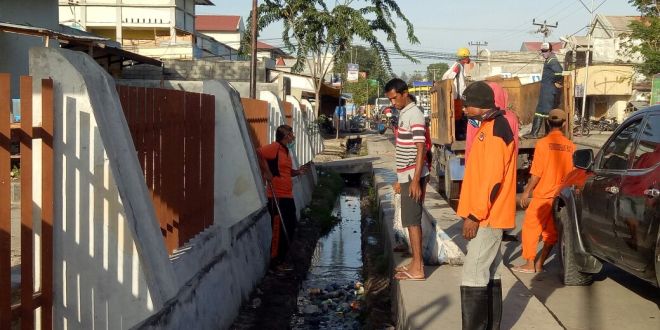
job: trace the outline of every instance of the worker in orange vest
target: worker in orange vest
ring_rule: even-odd
[[[515,224],[516,156],[513,132],[502,110],[495,106],[494,93],[490,86],[481,80],[468,86],[463,93],[465,112],[470,119],[480,120],[481,124],[476,133],[469,156],[466,161],[464,180],[460,195],[457,213],[463,220],[463,237],[468,240],[467,253],[464,261],[460,291],[463,329],[499,329],[502,315],[502,285],[501,281],[502,257],[501,246],[503,230],[513,228]]]
[[[524,273],[537,273],[542,271],[543,265],[557,240],[557,234],[552,215],[552,203],[557,190],[566,174],[573,170],[572,156],[575,150],[575,145],[563,135],[562,130],[566,127],[567,113],[560,109],[554,109],[549,112],[548,121],[550,132],[537,142],[530,171],[531,177],[520,199],[520,207],[527,208],[522,228],[522,257],[526,260],[524,264],[513,268],[513,271]],[[543,247],[537,259],[537,248],[540,235],[542,237]]]

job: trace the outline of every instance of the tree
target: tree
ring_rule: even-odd
[[[449,67],[447,63],[435,63],[427,66],[427,71],[426,76],[427,80],[431,81],[440,80],[442,79],[442,75],[449,69]]]
[[[634,20],[629,25],[630,32],[622,34],[620,38],[623,40],[622,45],[624,49],[623,53],[630,56],[640,53],[644,60],[636,66],[637,71],[649,77],[660,72],[660,4],[654,0],[629,0],[628,2],[639,10],[642,16],[640,20]]]
[[[375,33],[379,32],[384,33],[388,42],[392,43],[396,52],[411,61],[417,62],[414,58],[401,49],[395,31],[396,17],[406,24],[406,36],[411,43],[418,43],[412,24],[401,11],[395,0],[363,0],[367,4],[359,8],[354,8],[356,0],[344,0],[329,10],[325,0],[263,0],[258,9],[259,17],[257,26],[259,31],[276,21],[282,21],[283,27],[282,37],[285,48],[293,54],[297,60],[292,69],[295,72],[300,72],[306,64],[310,69],[315,89],[317,111],[320,111],[320,92],[323,81],[332,65],[345,54],[355,39],[365,42],[378,53],[386,70],[391,72],[391,64],[388,52]],[[246,35],[246,43],[250,37]]]
[[[403,72],[397,77],[400,78],[402,80],[407,82],[409,80],[409,76],[405,73],[407,72]]]
[[[387,81],[392,77],[383,63],[376,49],[362,46],[354,46],[337,59],[334,70],[345,76],[346,72],[347,64],[351,62],[359,65],[359,70],[367,73],[367,79],[377,80],[382,90],[382,88]],[[374,86],[374,92],[370,95],[375,95],[378,86]]]
[[[352,94],[353,102],[358,106],[367,104],[369,96],[373,96],[376,92],[377,87],[368,84],[368,79],[361,77],[357,82],[350,82],[345,84],[344,91],[348,93]]]
[[[412,83],[415,81],[423,81],[425,78],[425,76],[421,73],[417,71],[416,71],[407,79],[409,80],[405,80],[409,86],[412,86]]]

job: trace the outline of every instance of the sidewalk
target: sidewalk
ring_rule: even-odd
[[[461,329],[460,285],[462,268],[457,265],[425,266],[427,281],[393,281],[393,304],[396,304],[399,329]],[[563,329],[545,306],[513,275],[509,269],[505,267],[502,271],[503,295],[503,312],[502,329]],[[373,162],[374,179],[378,194],[383,222],[383,230],[391,234],[394,212],[392,184],[396,179],[394,171],[394,147],[387,136],[371,136],[367,138],[369,156],[380,157]],[[465,253],[466,242],[461,235],[462,223],[453,210],[431,185],[428,185],[425,202],[426,216],[426,227],[435,228],[438,244],[443,246],[451,254],[455,248],[461,249],[457,253]],[[407,261],[399,253],[391,253],[394,266],[403,264]],[[460,258],[460,254],[452,257]],[[445,241],[446,236],[451,239]]]

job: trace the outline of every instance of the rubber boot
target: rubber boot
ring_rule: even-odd
[[[489,282],[487,287],[488,295],[488,322],[487,329],[494,330],[499,330],[501,322],[502,316],[502,289],[501,280],[497,279],[494,279]]]
[[[489,312],[489,300],[488,287],[476,287],[460,286],[461,298],[462,324],[462,330],[480,330],[487,329]]]
[[[543,121],[543,117],[535,115],[533,119],[531,132],[523,136],[524,139],[534,139],[538,138],[538,134],[540,130]]]

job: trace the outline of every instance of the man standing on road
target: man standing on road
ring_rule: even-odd
[[[281,125],[276,130],[276,142],[257,148],[260,169],[267,184],[268,208],[271,214],[273,230],[273,235],[271,245],[271,255],[273,259],[273,264],[281,270],[290,270],[284,263],[284,258],[289,248],[287,239],[293,239],[297,222],[296,207],[293,195],[293,188],[292,177],[306,173],[309,165],[304,165],[294,170],[290,151],[294,146],[295,136],[292,127],[288,125]],[[287,236],[278,234],[284,230],[279,230],[281,224],[276,216],[281,216]],[[280,214],[277,209],[274,198],[277,198]]]
[[[425,133],[426,129],[424,116],[422,110],[418,108],[409,95],[407,85],[403,80],[396,78],[389,81],[385,86],[385,94],[390,100],[395,108],[399,110],[398,132],[395,143],[396,155],[397,183],[394,188],[396,192],[401,192],[401,217],[403,227],[408,229],[412,259],[411,263],[396,269],[395,279],[402,280],[425,280],[425,276],[422,258],[422,238],[421,223],[425,191],[429,172],[425,162]]]
[[[542,73],[540,94],[535,114],[533,120],[531,132],[522,138],[533,139],[538,138],[540,129],[547,117],[550,110],[558,107],[560,103],[563,78],[562,73],[563,69],[556,56],[552,51],[552,44],[544,42],[541,47],[541,54],[545,60]]]
[[[542,271],[543,265],[557,240],[557,234],[552,215],[552,204],[555,193],[565,175],[574,169],[572,157],[575,150],[575,145],[563,135],[562,131],[566,126],[567,115],[562,109],[553,109],[549,114],[548,120],[550,128],[550,133],[536,143],[532,165],[530,171],[531,177],[520,199],[520,207],[527,208],[522,228],[522,256],[526,260],[525,264],[512,268],[513,271],[524,273],[537,273]],[[539,235],[541,235],[544,244],[536,262]]]
[[[502,291],[500,270],[502,263],[501,245],[503,230],[515,227],[516,159],[513,133],[502,111],[495,107],[493,90],[487,83],[480,81],[469,85],[464,92],[465,104],[465,112],[469,118],[481,120],[481,124],[474,140],[465,168],[465,174],[458,205],[457,214],[464,219],[463,226],[463,237],[468,240],[467,253],[463,266],[461,292],[461,304],[463,329],[499,329],[502,315]]]

